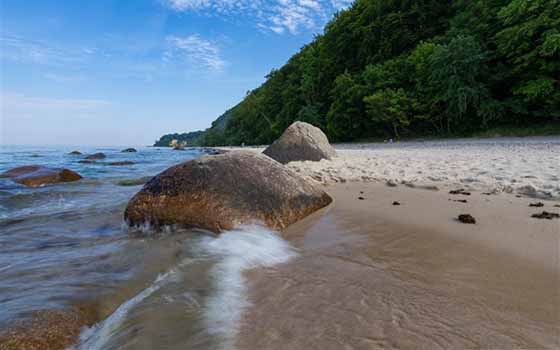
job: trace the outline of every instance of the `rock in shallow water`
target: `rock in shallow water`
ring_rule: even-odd
[[[29,166],[23,166],[12,169],[0,174],[0,177],[7,177],[20,184],[31,187],[37,187],[46,184],[52,184],[64,182],[70,182],[79,180],[83,177],[81,175],[71,170],[62,168],[52,168],[36,165]]]
[[[134,148],[127,148],[125,149],[124,149],[120,152],[129,153],[133,153],[138,151]]]
[[[263,153],[283,164],[293,161],[319,161],[323,159],[332,159],[336,154],[335,150],[330,144],[325,134],[318,128],[310,124],[303,122],[293,122],[275,142],[265,149]]]
[[[98,152],[100,153],[95,153],[87,156],[83,159],[90,160],[102,159],[106,158],[106,155],[104,153]]]
[[[148,223],[156,227],[164,225],[177,225],[185,227],[195,227],[217,232],[228,230],[240,225],[257,221],[263,222],[272,229],[280,230],[321,208],[327,206],[332,200],[330,196],[316,185],[304,179],[279,163],[263,155],[248,151],[233,151],[220,155],[206,156],[171,167],[150,180],[130,201],[125,211],[125,218],[130,225],[141,225]]]

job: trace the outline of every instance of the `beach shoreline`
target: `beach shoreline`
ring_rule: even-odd
[[[282,235],[300,251],[300,256],[291,262],[271,268],[254,270],[248,273],[252,306],[245,315],[238,340],[238,349],[338,349],[347,347],[356,349],[411,348],[447,349],[452,348],[554,348],[560,344],[560,268],[559,263],[560,221],[532,219],[531,214],[544,210],[558,212],[557,201],[541,201],[544,207],[529,207],[535,200],[510,194],[484,195],[480,192],[452,195],[445,191],[433,191],[403,186],[391,187],[380,183],[348,182],[328,186],[327,191],[335,198],[332,206],[288,228]],[[461,213],[468,213],[476,218],[476,225],[464,224],[455,219]]]

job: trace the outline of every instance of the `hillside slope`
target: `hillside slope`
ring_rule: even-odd
[[[323,129],[333,141],[349,141],[375,137],[393,137],[472,135],[496,127],[526,127],[560,123],[560,0],[357,0],[350,8],[337,14],[325,27],[324,33],[305,46],[282,67],[271,72],[264,84],[252,91],[199,139],[202,145],[242,144],[267,144],[277,138],[284,129],[295,120],[307,121]]]

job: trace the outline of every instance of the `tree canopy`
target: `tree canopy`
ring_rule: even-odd
[[[213,125],[197,141],[205,145],[244,144],[268,144],[276,138],[295,120],[305,121],[322,128],[333,141],[349,141],[375,137],[398,137],[463,135],[500,126],[525,126],[537,123],[560,123],[560,0],[357,0],[351,7],[336,14],[325,27],[324,32],[290,58],[283,67],[271,71],[263,85],[248,93],[242,101],[219,118],[219,126]]]

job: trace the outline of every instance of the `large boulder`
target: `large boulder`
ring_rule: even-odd
[[[283,164],[293,161],[318,161],[322,159],[332,159],[336,154],[334,148],[330,145],[326,136],[320,129],[310,124],[297,121],[290,125],[279,138],[275,142],[265,149],[263,153]]]
[[[25,166],[14,168],[0,174],[0,177],[7,177],[18,183],[31,187],[37,187],[46,184],[52,184],[64,182],[70,182],[79,180],[83,177],[81,175],[71,170],[62,168],[52,168],[36,165],[31,165],[29,166]]]
[[[234,228],[239,225],[259,221],[273,229],[280,230],[332,202],[332,198],[319,187],[304,179],[279,163],[261,154],[249,151],[233,151],[219,155],[206,156],[171,167],[153,178],[131,199],[125,211],[125,220],[131,225],[137,226],[148,223],[155,227],[166,225],[175,225],[200,228],[217,232]]]

